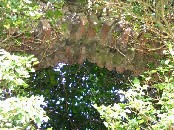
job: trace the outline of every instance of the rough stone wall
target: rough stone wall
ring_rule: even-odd
[[[136,44],[134,39],[138,37],[132,29],[130,25],[119,19],[112,20],[106,17],[105,21],[99,20],[95,14],[86,15],[82,13],[77,14],[71,12],[62,19],[56,27],[60,29],[62,24],[67,24],[67,30],[62,33],[56,32],[56,29],[51,27],[49,21],[45,19],[41,20],[36,31],[31,38],[23,38],[22,45],[17,47],[15,51],[21,50],[21,49],[28,53],[33,54],[39,59],[40,63],[36,68],[43,68],[51,66],[56,66],[57,63],[62,62],[70,64],[74,64],[77,63],[82,64],[86,59],[93,63],[95,63],[100,67],[105,67],[110,70],[115,70],[121,73],[125,70],[132,70],[135,74],[139,74],[145,69],[147,64],[153,60],[148,59],[153,55],[145,53],[142,47],[142,43],[146,40],[141,41],[141,45],[140,44]],[[157,52],[158,55],[161,52]],[[13,51],[15,50],[13,47]],[[140,50],[142,51],[135,51]]]

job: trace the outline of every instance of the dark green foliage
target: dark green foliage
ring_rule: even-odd
[[[112,104],[116,102],[120,102],[120,95],[116,90],[122,89],[126,90],[126,80],[131,73],[126,72],[122,75],[115,72],[110,72],[106,69],[101,69],[94,64],[86,62],[82,65],[72,65],[74,66],[65,65],[58,70],[51,68],[41,70],[31,75],[33,75],[29,85],[34,86],[30,91],[31,94],[35,94],[42,95],[45,97],[47,103],[47,107],[45,107],[47,114],[50,118],[49,122],[43,124],[43,128],[53,127],[53,129],[68,129],[66,130],[79,129],[81,130],[86,129],[106,129],[102,121],[98,112],[93,108],[92,104],[96,103],[99,105],[103,104],[108,105]]]

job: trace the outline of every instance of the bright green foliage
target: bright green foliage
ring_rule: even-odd
[[[107,129],[118,130],[138,130],[142,129],[151,130],[166,130],[173,126],[174,120],[174,88],[173,90],[174,78],[173,79],[174,73],[173,74],[174,65],[174,53],[173,49],[169,44],[169,50],[165,52],[168,57],[167,60],[162,61],[160,66],[153,70],[146,72],[145,73],[145,74],[141,76],[142,80],[137,79],[136,77],[132,82],[132,88],[127,91],[123,91],[122,93],[124,93],[128,102],[124,104],[115,104],[112,106],[105,106],[103,105],[99,107],[96,105],[93,106],[100,112],[101,115],[101,119],[105,119],[104,125],[109,128]]]
[[[37,19],[43,15],[41,14],[43,13],[39,12],[38,4],[37,3],[32,1],[33,0],[2,0],[4,1],[0,1],[0,6],[1,4],[0,11],[1,12],[0,14],[2,18],[1,27],[3,26],[4,27],[7,29],[9,29],[11,27],[25,27],[23,28],[22,28],[25,32],[24,28],[28,27],[23,25],[31,24],[32,22],[32,20]]]
[[[28,128],[31,129],[35,129],[41,125],[42,121],[47,121],[48,119],[49,118],[45,115],[45,111],[39,106],[41,105],[45,105],[43,101],[44,101],[44,98],[42,97],[37,96],[33,96],[29,98],[23,97],[17,98],[13,97],[9,98],[4,101],[0,101],[0,128],[9,128],[24,129]],[[37,127],[35,126],[36,124],[37,126]]]
[[[124,5],[119,9],[123,9],[121,13],[125,11],[125,17],[127,21],[131,22],[134,29],[138,33],[145,32],[144,37],[150,40],[144,44],[151,53],[153,50],[157,50],[157,48],[152,49],[152,41],[156,39],[156,38],[160,38],[160,40],[157,39],[157,43],[160,43],[166,47],[164,52],[165,56],[161,62],[159,66],[154,69],[149,70],[142,75],[130,81],[130,89],[126,91],[122,91],[126,98],[127,102],[125,103],[113,104],[109,106],[105,106],[103,105],[98,107],[95,103],[94,107],[100,112],[101,118],[105,120],[104,124],[108,129],[117,130],[165,130],[174,128],[174,84],[174,66],[173,35],[174,37],[173,28],[173,21],[172,23],[173,16],[173,0],[161,0],[157,1],[149,0],[145,1],[141,0],[128,0],[130,1],[123,2],[119,1]],[[137,42],[143,43],[144,42],[137,38]],[[146,27],[143,29],[140,27],[142,26]],[[137,22],[133,22],[134,19]],[[162,35],[164,31],[165,35]],[[172,16],[170,18],[167,16]],[[159,50],[162,48],[158,48]]]
[[[29,71],[34,72],[34,69],[30,68],[32,67],[32,64],[36,64],[37,63],[37,59],[32,56],[22,56],[12,55],[9,53],[1,49],[0,52],[0,72],[1,72],[0,76],[0,80],[1,86],[0,90],[4,89],[4,86],[7,89],[18,91],[16,90],[20,89],[20,86],[27,87],[27,85],[24,80],[25,79],[29,77]]]
[[[1,0],[0,3],[0,17],[1,15],[0,22],[0,43],[2,48],[5,48],[10,46],[10,48],[20,44],[22,44],[23,37],[22,39],[20,35],[27,37],[33,36],[34,32],[37,31],[37,26],[40,20],[43,19],[48,19],[53,28],[56,28],[56,24],[61,16],[62,15],[62,11],[60,11],[62,7],[63,2],[62,1],[50,0],[47,4],[42,1],[34,0]]]
[[[30,128],[34,129],[35,125],[39,128],[42,122],[43,121],[47,121],[48,119],[46,115],[45,116],[45,112],[41,107],[41,105],[45,105],[44,102],[44,98],[40,96],[31,96],[30,98],[24,97],[19,96],[22,95],[27,95],[27,92],[25,92],[25,88],[29,85],[26,84],[26,80],[29,76],[29,72],[34,72],[33,68],[32,70],[32,65],[37,63],[37,59],[32,56],[24,56],[12,55],[4,50],[1,49],[0,52],[0,95],[1,93],[0,100],[0,128],[10,128],[23,129]],[[12,95],[16,97],[11,97]]]

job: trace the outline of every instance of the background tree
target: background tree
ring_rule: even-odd
[[[50,119],[48,122],[43,124],[42,127],[44,129],[51,126],[54,129],[106,129],[100,117],[98,112],[93,108],[92,104],[95,103],[102,105],[103,104],[107,105],[111,104],[115,102],[125,102],[123,93],[119,93],[120,88],[121,89],[127,90],[127,87],[125,83],[127,79],[131,73],[126,71],[124,74],[118,74],[116,71],[110,72],[106,69],[102,69],[91,63],[87,61],[82,65],[75,65],[71,66],[67,65],[61,66],[54,69],[50,68],[38,71],[34,73],[30,80],[30,85],[35,87],[30,87],[27,89],[28,93],[30,89],[31,94],[42,95],[44,96],[48,106],[44,107]]]

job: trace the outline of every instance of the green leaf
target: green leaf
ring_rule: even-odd
[[[62,12],[58,10],[57,9],[54,13],[56,19],[58,19],[61,15],[62,17]]]
[[[50,11],[49,9],[46,13],[46,15],[48,18],[52,18],[54,15],[54,11],[50,9]]]
[[[138,78],[134,78],[133,83],[135,87],[139,87],[140,86],[140,82]]]
[[[8,23],[3,25],[5,26],[4,27],[7,29],[11,28],[10,27],[10,24]]]

